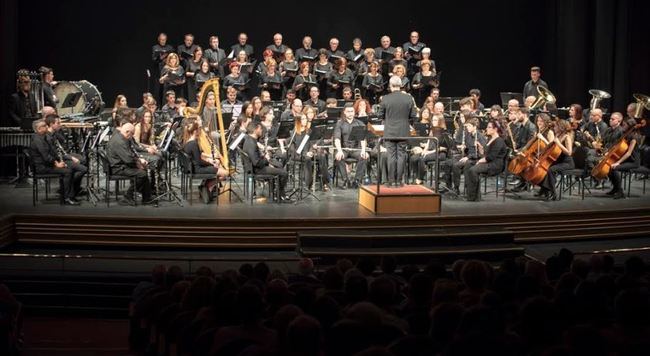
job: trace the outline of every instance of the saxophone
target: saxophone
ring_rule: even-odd
[[[215,96],[215,103],[217,111],[217,122],[221,151],[219,152],[222,158],[221,164],[231,174],[235,172],[235,167],[231,167],[229,163],[228,149],[223,121],[220,94],[219,78],[213,78],[206,81],[201,88],[199,95],[199,104],[196,109],[189,107],[184,108],[183,116],[188,117],[196,115],[200,115],[204,112],[205,104],[209,92],[213,92]],[[211,143],[211,150],[213,145]]]

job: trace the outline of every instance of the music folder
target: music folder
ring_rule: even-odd
[[[395,57],[394,54],[385,50],[382,50],[381,59],[381,60],[385,62],[389,62],[391,60]]]
[[[409,46],[408,49],[408,53],[412,55],[419,55],[421,52],[423,48],[417,49],[411,46]]]
[[[314,56],[303,55],[301,58],[301,61],[313,61],[317,58]]]

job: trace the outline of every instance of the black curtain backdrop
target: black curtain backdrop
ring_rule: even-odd
[[[544,1],[514,0],[476,2],[467,0],[422,2],[413,0],[404,0],[389,6],[385,3],[344,1],[310,2],[289,0],[275,3],[227,2],[200,0],[174,1],[33,1],[3,0],[1,36],[5,50],[2,57],[2,107],[6,114],[6,98],[15,88],[15,73],[18,68],[36,69],[42,65],[54,67],[57,80],[87,80],[99,86],[107,105],[112,105],[116,95],[122,93],[127,96],[130,106],[140,106],[141,94],[149,88],[145,72],[150,66],[150,49],[160,31],[166,32],[172,45],[180,45],[184,33],[193,32],[197,43],[205,48],[210,35],[218,34],[222,48],[234,44],[239,31],[247,32],[258,57],[275,32],[283,33],[285,44],[296,49],[305,33],[314,37],[314,47],[326,47],[329,37],[338,36],[343,50],[350,49],[353,37],[361,37],[365,47],[377,47],[381,35],[390,35],[394,46],[407,41],[411,30],[419,31],[423,42],[430,46],[439,70],[443,71],[442,96],[463,96],[472,88],[481,88],[485,105],[499,102],[500,91],[521,91],[533,65],[542,66],[542,75],[558,98],[559,107],[575,102],[588,104],[588,89],[597,88],[610,92],[614,98],[604,104],[612,110],[623,112],[633,92],[650,93],[650,32],[647,25],[649,2],[641,0],[552,0]]]

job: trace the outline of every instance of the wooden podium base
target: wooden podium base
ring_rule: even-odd
[[[359,204],[369,210],[376,214],[438,214],[441,210],[441,196],[430,189],[420,185],[406,185],[402,187],[389,188],[382,185],[377,194],[377,185],[364,185],[359,190]]]

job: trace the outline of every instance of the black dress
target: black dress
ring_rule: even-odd
[[[214,166],[207,162],[202,159],[200,149],[197,140],[192,140],[187,142],[183,148],[183,151],[188,154],[192,163],[193,168],[195,173],[200,174],[207,174],[212,173],[216,174],[217,170]]]

